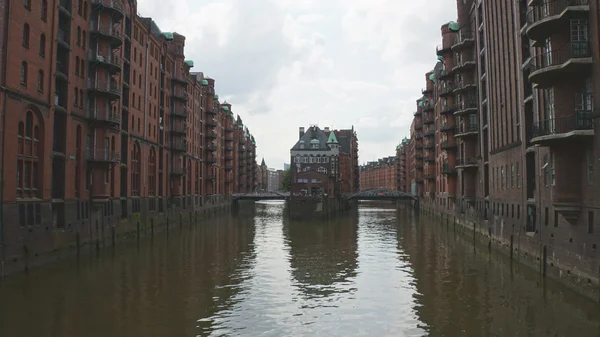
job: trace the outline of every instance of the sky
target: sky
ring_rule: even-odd
[[[162,31],[174,31],[186,36],[185,58],[195,61],[194,71],[199,71],[216,80],[216,90],[222,100],[232,104],[232,112],[240,115],[257,141],[257,162],[264,158],[268,166],[278,169],[290,161],[290,148],[298,141],[298,127],[316,124],[322,128],[346,129],[354,126],[359,140],[359,162],[363,163],[395,154],[395,147],[403,137],[409,136],[409,129],[416,103],[426,82],[425,73],[433,68],[436,62],[435,47],[441,43],[440,25],[456,19],[456,0],[169,0],[138,0],[138,11],[141,16],[153,18]]]

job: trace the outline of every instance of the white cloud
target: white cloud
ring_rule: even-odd
[[[359,137],[361,162],[393,154],[397,142],[407,134],[416,101],[425,82],[424,73],[433,68],[436,61],[435,46],[440,43],[440,25],[455,18],[455,4],[446,0],[415,1],[407,0],[172,0],[166,12],[163,0],[139,0],[139,11],[143,16],[152,16],[162,30],[178,32],[186,36],[186,58],[195,60],[195,71],[201,71],[216,79],[218,94],[233,105],[233,111],[241,116],[257,140],[259,158],[264,155],[268,165],[279,168],[285,162],[289,162],[289,149],[297,140],[298,128],[312,123],[337,128],[348,128],[354,125]]]

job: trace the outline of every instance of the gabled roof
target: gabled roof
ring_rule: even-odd
[[[327,145],[328,138],[324,131],[317,126],[311,126],[306,129],[304,134],[297,142],[292,148],[291,150],[297,150],[328,151],[332,149]],[[313,144],[318,144],[318,148],[312,148],[309,146],[300,147],[300,144],[306,145],[307,144],[311,144],[311,140]]]

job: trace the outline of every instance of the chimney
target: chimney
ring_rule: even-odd
[[[301,137],[303,136],[305,132],[305,128],[304,127],[300,127],[299,130],[299,138],[303,138]]]

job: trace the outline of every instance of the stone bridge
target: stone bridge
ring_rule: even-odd
[[[290,192],[255,192],[257,193],[234,194],[232,196],[232,200],[252,200],[256,201],[263,200],[288,200],[290,196]]]

